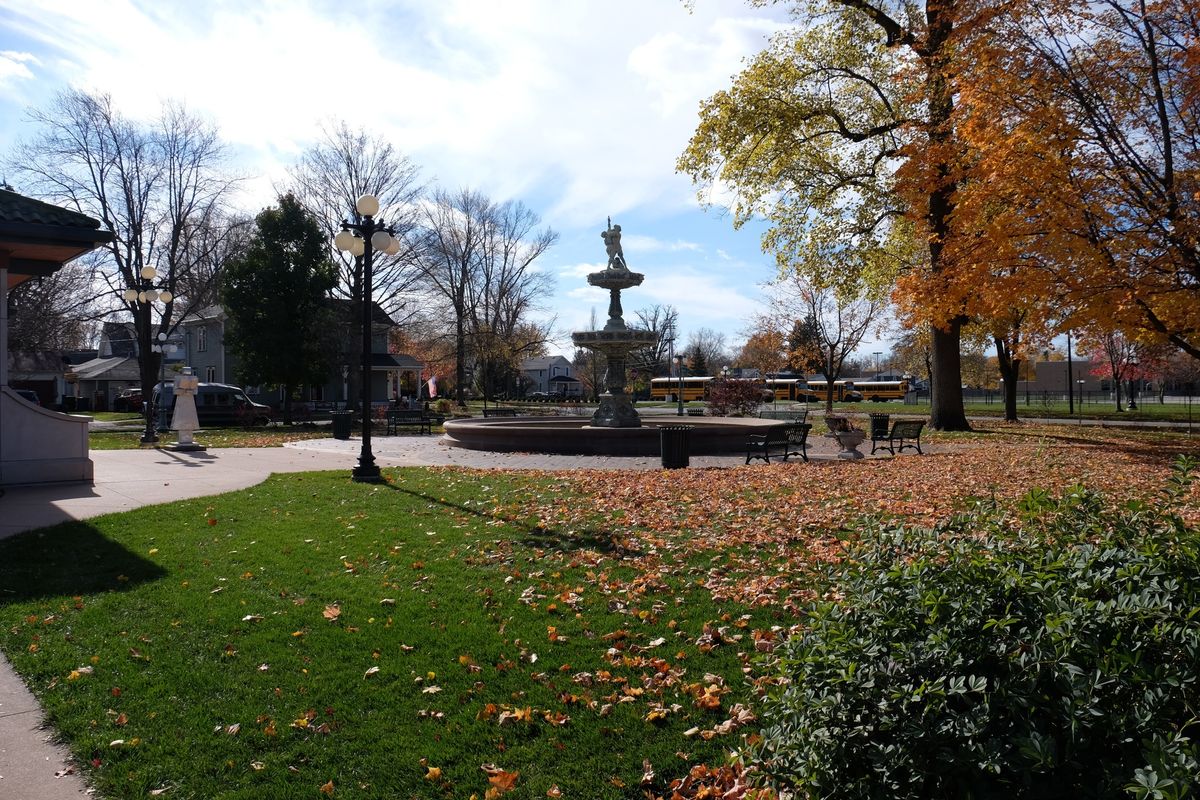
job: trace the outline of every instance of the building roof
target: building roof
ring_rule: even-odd
[[[570,360],[561,355],[526,359],[521,365],[521,371],[545,370],[552,366],[571,366]]]
[[[107,358],[98,358],[75,366],[73,370],[78,376],[78,380],[84,381],[105,380],[139,381],[141,377],[137,359],[132,357],[111,357]]]
[[[372,370],[418,370],[423,369],[423,364],[411,355],[402,353],[392,354],[372,353]]]
[[[112,233],[100,229],[100,222],[81,213],[36,200],[6,189],[0,189],[0,244],[8,253],[8,266],[11,285],[30,276],[42,276],[51,274],[67,262],[112,239]]]
[[[61,375],[65,368],[64,356],[57,351],[42,350],[44,351],[20,352],[9,352],[9,369],[13,376],[39,374],[50,374]]]

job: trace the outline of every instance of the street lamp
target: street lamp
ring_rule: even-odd
[[[372,263],[374,251],[380,251],[393,256],[401,249],[394,230],[375,218],[379,208],[379,201],[374,195],[364,194],[356,202],[356,221],[342,221],[342,229],[334,238],[334,243],[339,250],[350,253],[362,265],[362,373],[361,377],[362,429],[362,445],[358,465],[352,469],[352,479],[361,482],[381,482],[382,476],[371,450],[371,385],[372,283]]]
[[[681,354],[674,356],[673,360],[676,368],[676,372],[678,380],[677,405],[677,416],[684,416],[683,393],[683,371],[684,356]]]
[[[724,365],[721,370],[722,377],[724,380],[728,380],[730,373],[730,368],[728,365]]]
[[[1082,423],[1084,400],[1084,385],[1085,381],[1082,379],[1078,379],[1076,383],[1078,387],[1078,395],[1079,401],[1078,405],[1079,411],[1080,423]]]
[[[877,380],[879,374],[881,370],[881,365],[880,358],[882,354],[882,351],[874,351],[873,354],[875,357],[875,369]]]
[[[1128,410],[1137,410],[1136,399],[1136,391],[1137,387],[1135,374],[1139,365],[1139,359],[1134,355],[1129,358],[1128,365],[1131,369],[1129,381],[1129,395]]]
[[[158,431],[167,431],[166,404],[163,395],[165,391],[165,360],[167,354],[172,354],[178,349],[175,344],[167,343],[167,334],[160,331],[157,335],[157,343],[151,346],[151,351],[159,354],[160,370],[158,386],[159,394],[159,400],[157,404],[158,418]]]
[[[125,289],[121,295],[125,302],[130,304],[135,315],[144,315],[144,321],[139,330],[139,349],[144,358],[159,350],[150,340],[151,315],[152,303],[161,302],[165,305],[170,304],[174,298],[170,290],[155,288],[154,283],[158,276],[157,270],[152,266],[144,266],[136,275],[132,285]],[[153,409],[150,401],[153,395],[143,398],[143,412],[145,419],[145,426],[141,440],[141,444],[152,444],[158,441],[153,418]],[[164,339],[165,334],[159,333]]]

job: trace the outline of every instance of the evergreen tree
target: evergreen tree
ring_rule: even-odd
[[[279,197],[279,207],[265,209],[256,217],[256,229],[246,252],[227,266],[222,278],[221,297],[228,318],[226,344],[237,359],[240,378],[248,383],[279,385],[284,389],[284,423],[291,424],[291,401],[297,388],[304,383],[325,383],[331,366],[333,330],[328,294],[337,281],[328,240],[317,222],[290,193]]]

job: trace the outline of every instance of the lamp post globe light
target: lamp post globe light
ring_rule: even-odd
[[[358,260],[362,268],[362,352],[360,401],[362,405],[362,444],[358,464],[352,469],[352,479],[361,482],[381,482],[382,476],[371,449],[371,358],[372,352],[371,341],[373,310],[372,287],[372,262],[375,251],[393,255],[399,252],[400,246],[393,229],[375,216],[379,210],[378,198],[364,193],[356,202],[357,221],[343,221],[341,230],[334,238],[334,244],[339,250],[349,253]]]
[[[175,296],[166,288],[155,288],[154,283],[158,276],[156,268],[152,266],[146,266],[141,268],[135,279],[134,284],[123,291],[121,295],[124,301],[129,304],[134,314],[145,314],[146,320],[140,331],[139,348],[143,354],[158,353],[161,367],[162,354],[160,345],[150,342],[151,311],[154,302],[161,302],[164,306],[171,303]],[[147,444],[157,443],[158,438],[154,423],[154,411],[150,397],[143,397],[143,413],[145,420],[145,427],[140,443]],[[165,333],[160,333],[159,338],[165,340]]]

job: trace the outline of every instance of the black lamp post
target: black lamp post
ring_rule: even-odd
[[[1136,398],[1137,386],[1137,379],[1135,375],[1140,362],[1136,356],[1132,356],[1128,361],[1128,366],[1132,368],[1129,380],[1129,395],[1128,410],[1137,410]]]
[[[136,315],[144,315],[144,322],[139,331],[139,348],[143,358],[150,358],[152,353],[158,353],[160,360],[163,356],[158,345],[153,342],[150,335],[152,319],[152,303],[161,301],[165,306],[173,301],[173,294],[167,289],[156,289],[153,284],[158,276],[157,271],[153,266],[145,266],[140,270],[133,285],[123,291],[122,296]],[[140,441],[143,445],[159,442],[154,422],[153,391],[149,397],[143,397],[143,411],[145,419],[145,428]],[[164,399],[160,396],[157,401],[161,405]]]
[[[371,340],[373,316],[372,281],[372,261],[375,250],[394,255],[401,248],[393,230],[375,217],[379,209],[378,198],[365,193],[356,202],[357,221],[343,221],[341,230],[334,238],[335,245],[344,252],[348,252],[361,262],[362,270],[362,366],[360,401],[362,405],[362,445],[358,465],[352,469],[352,480],[360,482],[380,482],[382,477],[371,450],[372,405],[371,400]]]
[[[676,355],[673,359],[676,369],[678,381],[677,406],[677,416],[684,416],[683,389],[683,367],[684,359],[682,355]]]

